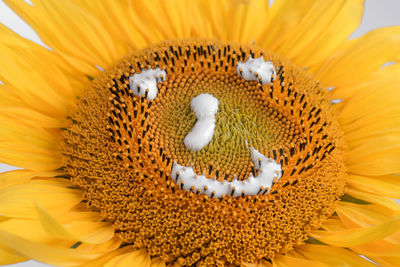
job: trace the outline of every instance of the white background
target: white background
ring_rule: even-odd
[[[359,28],[353,33],[352,37],[358,37],[371,30],[380,27],[387,26],[400,25],[400,0],[365,0],[365,9],[362,22]],[[0,0],[0,22],[6,25],[24,37],[41,44],[43,44],[40,39],[30,27],[28,26],[7,7],[2,0]],[[32,267],[49,266],[33,261],[28,261],[23,263],[11,265],[9,266],[24,267]],[[16,169],[15,167],[0,163],[0,172]]]

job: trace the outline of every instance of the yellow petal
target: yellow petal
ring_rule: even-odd
[[[380,240],[378,241],[369,243],[369,244],[362,245],[353,247],[351,249],[357,253],[363,255],[370,257],[377,257],[384,256],[395,257],[400,255],[400,244],[398,243],[393,242],[384,240]]]
[[[363,228],[359,228],[341,231],[333,232],[329,232],[325,231],[317,230],[312,231],[310,235],[318,240],[322,242],[333,246],[344,247],[350,247],[372,242],[378,240],[383,239],[398,231],[400,224],[400,216],[396,216],[396,217],[384,223],[374,226]]]
[[[154,257],[151,261],[151,265],[149,266],[154,267],[165,267],[166,265],[164,260],[163,260],[159,257],[155,258]]]
[[[105,68],[111,66],[123,56],[116,53],[114,40],[110,34],[105,28],[101,27],[101,22],[89,13],[70,1],[38,1],[32,6],[23,1],[5,1],[9,6],[31,26],[33,27],[44,42],[67,60],[71,57],[90,64],[93,68],[87,69],[85,73],[94,76],[99,73],[95,66],[97,65]]]
[[[50,56],[40,52],[26,50],[18,47],[10,47],[0,44],[0,55],[3,59],[2,63],[2,67],[0,71],[0,78],[8,88],[12,90],[10,93],[15,94],[30,107],[45,114],[62,117],[66,115],[68,110],[74,106],[75,92],[66,76],[54,62]],[[36,71],[32,72],[33,67]]]
[[[259,26],[264,24],[268,17],[267,10],[268,12],[268,1],[252,0],[254,1],[225,1],[226,4],[221,8],[218,13],[223,15],[223,25],[225,25],[225,32],[227,32],[227,39],[233,41],[244,43],[259,42],[259,36],[264,28]]]
[[[339,121],[342,126],[345,133],[346,142],[351,150],[352,149],[366,142],[371,141],[382,136],[400,136],[400,107],[396,101],[400,96],[400,63],[394,65],[382,68],[367,79],[362,81],[360,85],[343,88],[338,88],[332,91],[333,98],[345,98],[340,112]]]
[[[295,248],[295,250],[306,258],[312,260],[326,264],[328,266],[377,266],[362,258],[357,254],[345,249],[323,245],[306,244]],[[313,264],[308,266],[314,266]]]
[[[9,233],[28,240],[34,242],[49,245],[57,244],[59,247],[60,240],[44,231],[40,221],[32,219],[8,219],[10,220],[0,223],[0,230]]]
[[[114,237],[110,240],[104,243],[100,244],[95,244],[83,243],[78,246],[77,249],[84,251],[90,251],[102,254],[102,255],[107,254],[118,249],[119,250],[124,241],[117,236],[115,234]]]
[[[48,226],[49,222],[44,222],[39,219],[13,219],[13,218],[5,220],[0,223],[0,230],[13,234],[26,239],[32,241],[48,245],[54,245],[60,247],[70,247],[78,241],[88,241],[93,244],[83,243],[76,249],[102,253],[117,249],[122,242],[119,238],[110,239],[109,236],[113,237],[113,230],[107,223],[103,222],[96,224],[89,219],[85,221],[77,221],[76,218],[72,220],[69,219],[71,212],[67,211],[59,214],[59,217],[66,217],[65,222],[62,222],[61,229],[53,226],[53,232],[49,230],[50,226]],[[59,233],[64,229],[64,235]],[[101,243],[98,245],[92,243],[94,243]],[[52,215],[46,215],[50,217]],[[59,230],[57,233],[55,230]]]
[[[226,1],[211,0],[212,1],[199,1],[202,9],[204,10],[204,12],[201,17],[202,17],[199,22],[203,22],[205,16],[208,17],[208,21],[210,21],[210,26],[212,27],[213,35],[219,39],[223,40],[227,40],[228,35],[228,31],[226,30],[226,26],[224,21],[224,17],[226,16],[224,11],[225,7],[224,3],[226,3]]]
[[[52,214],[61,214],[71,208],[82,200],[81,192],[77,190],[66,188],[71,182],[61,179],[51,181],[41,180],[34,180],[27,183],[6,188],[7,189],[0,190],[0,214],[11,217],[22,218],[33,218],[31,219],[39,218],[34,205],[37,204],[52,212]]]
[[[259,262],[259,267],[272,267],[273,266],[272,263],[269,262],[265,260],[263,260]]]
[[[339,216],[332,216],[322,223],[321,228],[327,231],[338,231],[343,230],[346,228],[343,224],[343,222],[337,217]]]
[[[363,144],[361,143],[372,141],[383,136],[397,136],[400,132],[400,110],[398,111],[391,109],[389,113],[383,112],[383,110],[377,114],[375,114],[372,116],[367,116],[362,118],[358,121],[353,123],[359,127],[356,129],[349,129],[355,126],[351,126],[343,125],[343,129],[345,133],[345,140],[348,145],[349,149],[353,149]]]
[[[353,148],[347,152],[347,158],[346,162],[348,167],[348,171],[353,174],[366,175],[383,175],[395,173],[400,173],[400,136],[379,136],[365,141],[365,142]]]
[[[45,128],[62,128],[68,125],[67,119],[64,117],[52,117],[34,110],[24,107],[19,106],[17,107],[0,107],[0,112],[10,118],[18,118],[19,122],[33,127],[38,126]]]
[[[370,177],[355,175],[350,175],[346,178],[346,182],[351,186],[358,189],[368,193],[400,199],[400,176],[396,175],[378,176]]]
[[[13,118],[9,118],[5,117],[0,114],[0,122],[4,128],[0,129],[0,145],[12,148],[13,145],[17,149],[24,149],[28,151],[32,150],[39,153],[48,154],[54,157],[59,156],[59,145],[61,137],[61,132],[58,130],[46,130],[40,127],[40,123],[36,121],[39,125],[34,126],[30,126],[23,123],[19,121],[18,116]],[[25,155],[21,155],[22,158]]]
[[[143,15],[146,15],[146,11],[136,7],[138,5],[138,1],[115,1],[109,0],[101,1],[87,1],[73,0],[74,4],[79,5],[101,21],[103,26],[110,30],[107,30],[112,33],[115,41],[116,49],[120,51],[121,55],[125,50],[128,55],[132,51],[142,48],[150,44],[162,40],[162,38],[157,38],[158,34],[158,31],[153,24],[143,23]]]
[[[107,262],[104,266],[107,267],[125,267],[123,266],[130,267],[150,267],[151,263],[151,261],[150,256],[145,249],[141,249],[133,252],[129,252],[118,256]]]
[[[312,260],[301,258],[291,256],[281,255],[277,255],[272,261],[274,267],[290,267],[294,266],[301,267],[307,267],[311,266],[320,267],[328,267],[328,265],[324,264],[324,263]]]
[[[398,81],[400,80],[399,74],[400,74],[400,63],[396,63],[391,65],[379,68],[374,72],[364,78],[359,80],[355,83],[337,87],[329,93],[334,99],[341,98],[347,100],[358,107],[359,107],[358,101],[365,102],[365,97],[372,95],[377,96],[382,99],[384,99],[390,103],[395,103],[394,99],[387,96],[384,92],[390,92],[397,95],[398,91],[395,89],[399,87]],[[357,113],[349,112],[345,114],[353,117],[349,118],[347,117],[350,122],[353,118],[362,117],[367,113],[371,113],[371,108],[373,112],[378,112],[380,108],[390,108],[379,102],[374,103],[379,107],[370,106],[370,109],[363,108]],[[365,106],[362,102],[360,106]],[[342,115],[339,118],[343,120]],[[351,108],[351,104],[347,107]]]
[[[360,24],[363,12],[363,6],[364,0],[358,0],[354,1],[335,1],[326,8],[325,12],[314,25],[309,22],[308,31],[303,34],[301,42],[307,45],[303,50],[299,50],[294,60],[297,64],[305,66],[311,66],[328,58],[341,45]],[[310,38],[310,34],[317,34],[314,38]],[[335,9],[336,4],[340,4],[339,9]],[[297,47],[295,42],[293,47]],[[323,18],[322,23],[320,20]]]
[[[155,29],[157,29],[160,33],[165,39],[169,39],[173,38],[174,34],[178,34],[183,29],[179,28],[175,28],[172,21],[168,20],[163,5],[165,1],[154,0],[152,1],[138,1],[131,6],[133,9],[140,10],[140,17],[144,18],[140,20],[142,24],[153,24]],[[178,22],[181,18],[176,18],[175,25],[176,27]],[[138,13],[135,12],[137,17]],[[164,12],[160,12],[161,9]],[[150,20],[153,23],[149,23]]]
[[[316,74],[316,78],[322,81],[325,86],[334,86],[339,87],[354,83],[364,78],[375,71],[385,63],[391,61],[397,61],[400,56],[400,27],[389,27],[378,29],[370,32],[356,40],[349,40],[350,45],[345,45],[343,49],[340,49],[331,56],[323,65],[309,69]]]
[[[96,222],[88,221],[75,220],[66,225],[65,224],[65,229],[69,231],[80,240],[86,243],[95,244],[101,244],[106,242],[112,239],[114,235],[114,229],[110,223],[106,222],[99,222],[101,221]]]
[[[400,208],[395,211],[379,205],[361,205],[350,203],[340,202],[336,210],[339,217],[347,228],[365,227],[380,224],[399,214],[400,214]],[[392,235],[383,240],[381,240],[358,246],[351,247],[351,249],[361,254],[368,256],[391,256],[400,255],[400,239],[396,235]]]
[[[0,113],[0,122],[2,126],[0,129],[0,161],[12,165],[32,170],[43,171],[51,171],[61,167],[61,155],[59,147],[59,143],[61,138],[60,130],[52,130],[42,128],[39,121],[31,120],[39,125],[28,125],[23,123],[24,118],[22,117],[20,121],[18,116],[10,117]]]
[[[263,46],[273,50],[286,40],[290,36],[294,29],[302,20],[306,15],[311,5],[310,1],[304,0],[276,0],[273,4],[270,9],[270,16],[265,26],[265,28],[260,38],[259,43]]]
[[[76,65],[70,65],[58,55],[46,48],[19,35],[15,32],[0,23],[0,43],[5,47],[11,49],[11,55],[20,59],[24,59],[23,61],[19,60],[20,71],[26,71],[28,75],[33,66],[38,70],[43,68],[47,71],[41,73],[40,77],[46,77],[50,85],[59,84],[60,87],[54,87],[60,89],[61,88],[64,90],[57,90],[54,92],[67,98],[74,96],[82,89],[82,86],[76,86],[77,84],[88,84],[87,78],[84,73],[78,71]],[[29,66],[25,63],[27,62],[34,65]],[[43,107],[35,107],[39,109]]]
[[[386,222],[392,218],[400,214],[400,206],[397,210],[393,210],[380,205],[368,204],[370,205],[363,205],[345,202],[339,202],[336,208],[336,211],[339,217],[347,229],[348,228],[369,227],[369,226],[381,224]]]
[[[398,203],[396,201],[389,197],[381,196],[376,194],[363,191],[362,188],[358,188],[351,186],[349,186],[346,191],[346,193],[356,198],[363,200],[367,202],[372,203],[386,207],[393,210],[397,210],[399,207]]]
[[[65,249],[39,244],[6,232],[0,230],[0,243],[5,244],[10,248],[16,251],[22,255],[26,257],[31,258],[50,264],[67,266],[80,264],[84,262],[92,259],[98,256],[98,255],[86,252],[79,251],[74,249]]]
[[[400,257],[370,257],[370,259],[376,262],[382,266],[389,267],[395,267],[400,266]]]
[[[66,227],[62,225],[44,209],[38,205],[35,205],[40,218],[43,228],[50,234],[58,238],[71,240],[80,241],[87,243],[98,244],[104,243],[110,240],[114,235],[114,230],[111,225],[107,223],[84,221],[73,221],[69,223]]]
[[[161,9],[165,11],[164,12],[167,20],[163,22],[171,24],[170,28],[173,32],[174,38],[183,38],[189,36],[191,27],[191,21],[186,18],[189,17],[185,13],[187,9],[187,1],[177,0],[172,3],[172,1],[160,1],[161,5]]]
[[[62,167],[61,161],[57,158],[55,158],[47,154],[35,152],[33,149],[28,151],[20,146],[17,150],[15,147],[13,148],[9,145],[0,144],[0,162],[8,164],[14,166],[25,168],[30,170],[45,171],[53,171],[61,167]],[[29,161],[26,160],[29,159]]]
[[[309,11],[299,24],[294,27],[292,33],[285,42],[275,49],[278,53],[284,55],[293,61],[304,66],[309,66],[324,59],[341,43],[357,28],[361,20],[363,5],[363,0],[357,1],[316,1],[309,9]]]
[[[5,265],[12,264],[25,261],[28,260],[27,258],[15,253],[15,252],[0,245],[0,265]]]
[[[126,247],[119,248],[106,254],[91,261],[86,262],[79,266],[89,267],[93,267],[104,266],[105,264],[106,263],[118,256],[129,252],[134,251],[134,249],[130,246],[124,246]]]
[[[26,170],[13,170],[15,171],[11,171],[0,173],[0,191],[5,188],[20,184],[26,183],[35,177],[53,177],[58,175],[61,173],[53,172],[37,172]]]
[[[358,26],[361,20],[363,5],[363,0],[351,1],[291,1],[282,1],[276,0],[271,8],[271,18],[270,23],[266,28],[260,41],[266,47],[282,55],[303,66],[309,66],[324,60],[336,50]]]

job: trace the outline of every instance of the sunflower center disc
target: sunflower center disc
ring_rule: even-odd
[[[333,212],[335,202],[343,193],[345,183],[341,132],[326,95],[317,83],[289,62],[256,47],[205,40],[168,41],[137,52],[95,81],[82,97],[77,109],[71,116],[71,125],[64,133],[63,157],[64,165],[74,185],[81,188],[89,208],[99,211],[105,219],[111,221],[122,239],[138,248],[145,247],[152,256],[160,256],[168,263],[183,265],[224,265],[256,262],[260,259],[271,259],[277,253],[288,251],[295,244],[306,240],[308,231],[317,228]],[[218,110],[204,119],[199,119],[191,106],[192,98],[206,93],[218,100]],[[245,185],[260,178],[267,162],[279,167],[279,175],[267,186],[261,186],[259,191],[251,192]],[[185,138],[194,127],[212,130],[211,135],[197,150],[185,144]],[[188,169],[193,172],[193,180],[199,175],[209,185],[205,188],[187,187],[177,176],[188,175]],[[215,191],[219,184],[230,186],[230,193],[218,195]],[[216,127],[195,125],[205,123],[208,118]],[[234,191],[233,183],[242,185],[240,193]],[[175,166],[183,166],[179,174]],[[246,61],[253,64],[249,67],[245,66]]]

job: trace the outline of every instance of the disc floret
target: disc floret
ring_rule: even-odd
[[[256,47],[206,40],[168,41],[136,52],[94,82],[92,86],[82,97],[77,109],[71,117],[71,125],[64,133],[64,165],[74,184],[82,190],[89,207],[100,212],[105,219],[111,222],[123,240],[138,248],[145,247],[152,256],[161,256],[166,262],[184,265],[224,265],[256,262],[261,259],[272,259],[276,254],[289,250],[294,244],[305,241],[309,231],[318,227],[334,211],[335,201],[344,193],[344,169],[341,132],[328,99],[318,83],[287,61]],[[189,149],[184,139],[199,121],[190,106],[192,99],[201,94],[210,94],[218,100],[218,110],[213,116],[215,122],[211,140],[199,149]],[[204,179],[231,185],[235,187],[234,193],[219,194],[207,182],[202,189],[183,180],[176,179],[178,174],[174,166],[182,166]],[[235,191],[251,177],[258,179],[269,161],[279,167],[270,185],[259,186],[256,194],[246,194],[247,188]],[[251,71],[256,79],[246,79],[243,66],[241,75],[239,64],[253,60],[269,62],[267,79],[263,68]],[[151,73],[149,83],[140,81],[141,74]]]

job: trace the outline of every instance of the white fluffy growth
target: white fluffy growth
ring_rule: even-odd
[[[281,176],[281,165],[276,162],[272,158],[268,158],[252,147],[249,148],[251,154],[252,160],[258,172],[257,176],[255,178],[251,173],[246,181],[237,181],[243,184],[238,184],[239,191],[243,187],[245,191],[245,195],[253,195],[257,194],[262,187],[266,192],[267,188],[271,188],[275,178],[279,179]],[[259,193],[264,193],[263,191]],[[231,182],[234,183],[234,181]]]
[[[331,104],[338,104],[342,102],[343,101],[345,100],[343,99],[333,99],[332,101],[331,99]]]
[[[266,157],[257,150],[251,147],[249,148],[251,157],[258,172],[257,176],[255,178],[251,173],[247,180],[240,181],[235,177],[232,182],[224,181],[220,182],[213,178],[207,178],[203,175],[196,175],[194,172],[192,167],[187,167],[174,163],[171,174],[171,178],[178,183],[182,189],[198,193],[202,193],[214,198],[218,198],[224,195],[230,195],[235,197],[243,195],[251,195],[264,194],[269,192],[275,178],[278,179],[281,177],[281,165],[277,163],[272,159]]]
[[[211,179],[207,178],[203,175],[196,175],[194,172],[192,167],[187,167],[174,163],[171,174],[171,178],[179,185],[181,189],[188,191],[193,191],[197,193],[202,193],[208,195],[208,196],[217,198],[230,193],[230,188],[226,181],[220,182],[212,178]]]
[[[129,79],[130,88],[134,94],[140,97],[143,96],[148,90],[147,97],[148,100],[155,99],[158,93],[157,83],[165,80],[166,76],[166,71],[161,69],[157,67],[156,69],[142,70],[140,74],[136,73],[132,75]]]
[[[237,73],[242,76],[245,80],[250,81],[254,80],[255,81],[260,81],[263,85],[271,83],[275,79],[276,75],[276,71],[272,62],[270,61],[265,61],[262,56],[258,58],[254,59],[250,56],[246,62],[239,61],[237,65]]]
[[[215,97],[210,94],[200,94],[192,99],[190,104],[191,108],[195,113],[197,120],[194,126],[190,132],[185,136],[184,143],[187,148],[193,151],[199,151],[209,144],[212,139],[214,134],[215,124],[215,115],[218,110],[219,101]]]

